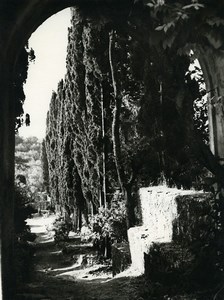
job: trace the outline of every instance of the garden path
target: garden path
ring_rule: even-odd
[[[32,219],[28,220],[32,232],[36,232],[37,236],[35,243],[35,248],[34,267],[29,277],[29,282],[18,288],[16,300],[30,300],[34,299],[45,300],[115,300],[122,300],[143,299],[139,294],[139,284],[142,285],[142,280],[130,277],[124,277],[112,278],[111,271],[105,270],[105,266],[99,265],[86,265],[85,262],[86,257],[91,257],[93,253],[90,245],[81,243],[79,236],[73,236],[68,246],[72,248],[72,252],[66,253],[60,247],[55,244],[53,239],[52,224],[56,216],[51,215],[46,217],[39,217],[37,216]]]

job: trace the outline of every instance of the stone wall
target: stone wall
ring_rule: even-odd
[[[166,286],[170,286],[174,290],[184,291],[202,289],[208,289],[218,285],[223,279],[223,266],[224,262],[223,257],[223,213],[219,201],[215,200],[213,195],[208,193],[203,194],[181,195],[177,196],[175,200],[177,205],[177,210],[178,214],[173,223],[173,236],[171,242],[167,243],[156,243],[152,244],[147,254],[145,254],[145,273],[148,280],[161,283]]]
[[[178,229],[181,225],[176,226],[179,219],[179,209],[180,211],[179,199],[192,197],[192,199],[203,199],[207,195],[200,192],[188,191],[168,188],[164,186],[155,187],[141,188],[139,192],[140,196],[140,202],[142,214],[142,226],[134,227],[130,228],[128,232],[132,262],[132,267],[142,274],[145,270],[144,263],[144,253],[148,253],[153,243],[171,243]]]
[[[132,269],[137,270],[139,274],[145,273],[147,279],[151,282],[158,282],[168,289],[170,288],[176,291],[184,291],[197,289],[202,287],[207,288],[219,284],[224,278],[223,271],[224,259],[223,209],[223,205],[221,201],[215,200],[214,194],[200,192],[172,189],[164,187],[152,187],[140,189],[140,201],[142,209],[142,226],[130,228],[128,232],[132,262]]]

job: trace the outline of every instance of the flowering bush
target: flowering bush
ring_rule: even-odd
[[[98,213],[89,217],[90,221],[89,225],[92,233],[91,238],[95,246],[101,254],[104,254],[104,256],[110,257],[110,250],[112,242],[120,242],[127,239],[126,213],[126,210],[124,202],[120,200],[121,201],[113,202],[110,208],[99,208]]]

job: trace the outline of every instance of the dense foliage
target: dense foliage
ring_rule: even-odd
[[[75,228],[81,227],[83,215],[88,223],[88,214],[97,212],[98,208],[104,206],[110,210],[110,203],[117,186],[121,189],[126,208],[128,227],[136,223],[134,210],[137,202],[134,196],[139,187],[158,183],[165,176],[170,185],[182,186],[189,188],[200,180],[203,170],[191,149],[192,137],[195,128],[206,139],[206,111],[199,110],[200,102],[205,93],[200,81],[188,71],[193,59],[189,56],[178,56],[176,48],[164,49],[159,44],[153,47],[150,40],[146,42],[147,30],[151,29],[148,19],[148,12],[142,7],[139,12],[144,19],[139,19],[138,12],[131,14],[129,23],[120,20],[119,16],[127,12],[124,7],[122,11],[109,11],[104,7],[92,13],[87,8],[73,9],[72,24],[68,36],[67,73],[64,80],[59,83],[57,93],[53,92],[47,120],[46,150],[49,173],[49,185],[53,202],[66,210],[68,214],[73,216]],[[145,35],[143,40],[139,34],[142,27]],[[203,113],[204,120],[200,120]]]
[[[55,241],[68,240],[69,229],[80,229],[84,219],[90,227],[95,245],[101,253],[108,249],[113,241],[121,241],[126,238],[126,229],[135,224],[137,202],[135,195],[139,187],[151,184],[158,184],[164,177],[168,184],[186,188],[201,187],[202,178],[207,171],[203,166],[208,166],[214,157],[210,152],[201,150],[208,141],[207,112],[203,76],[197,77],[201,70],[197,67],[192,71],[188,71],[194,57],[211,50],[215,53],[223,49],[223,13],[218,4],[214,6],[210,0],[190,1],[136,0],[132,11],[121,6],[120,11],[102,6],[93,11],[87,7],[73,8],[72,26],[69,30],[68,40],[67,72],[64,80],[59,83],[57,92],[53,92],[47,120],[46,142],[43,143],[42,160],[44,168],[44,186],[51,195],[53,202],[71,218],[71,223],[63,218],[58,219],[55,224]],[[205,263],[208,256],[207,245],[203,246],[205,260],[200,262],[200,273],[204,264],[206,271],[202,276],[210,272]],[[118,202],[112,201],[115,191],[119,188],[123,194]],[[218,271],[222,274],[222,264],[217,260]],[[24,96],[20,90],[19,102],[23,102]],[[217,227],[217,236],[222,235]],[[25,81],[23,76],[19,86]],[[213,239],[211,245],[217,241]],[[214,171],[214,166],[209,169]],[[224,175],[219,175],[222,180]]]
[[[43,189],[47,192],[48,196],[50,194],[49,187],[49,169],[47,156],[46,149],[45,140],[42,141],[41,154],[41,163],[42,167],[43,183]]]
[[[188,53],[192,50],[196,51],[198,53],[205,50],[210,51],[218,50],[222,49],[223,45],[224,16],[223,14],[222,3],[215,3],[211,0],[193,0],[189,1],[181,0],[175,1],[165,0],[144,0],[143,4],[147,7],[151,22],[151,29],[154,33],[150,40],[154,44],[161,44],[164,49],[172,47],[177,49],[179,54]],[[136,0],[135,3],[143,2],[140,0],[140,1]]]
[[[115,242],[120,242],[127,241],[127,234],[126,213],[126,209],[123,201],[120,199],[117,201],[113,201],[110,208],[105,208],[101,207],[98,212],[90,217],[89,223],[89,227],[91,231],[90,239],[92,240],[94,247],[98,250],[98,254],[107,258],[111,258],[111,245]]]
[[[24,118],[23,104],[25,99],[25,95],[24,93],[23,86],[25,83],[27,78],[28,70],[29,63],[34,61],[35,59],[34,49],[28,47],[28,43],[20,52],[15,68],[15,76],[13,84],[13,90],[15,98],[15,131],[18,132],[18,130],[24,123],[27,126],[31,125],[30,124],[30,119],[29,114],[26,114],[26,117]]]

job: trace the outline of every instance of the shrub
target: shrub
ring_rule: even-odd
[[[65,242],[69,240],[68,236],[71,229],[71,223],[69,221],[63,220],[65,219],[61,216],[58,216],[58,217],[53,224],[53,231],[55,232],[54,239],[56,244],[59,244],[61,242]]]
[[[111,256],[111,244],[116,241],[117,242],[121,242],[127,239],[126,213],[125,203],[121,200],[112,203],[111,208],[100,208],[97,214],[90,216],[89,220],[91,221],[89,225],[92,233],[91,236],[94,246],[98,249],[99,254],[106,256],[107,258]]]

